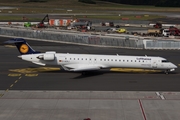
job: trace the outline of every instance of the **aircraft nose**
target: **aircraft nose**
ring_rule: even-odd
[[[172,63],[172,67],[174,68],[178,68],[177,67],[176,65]]]

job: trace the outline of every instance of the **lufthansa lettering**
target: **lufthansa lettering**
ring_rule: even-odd
[[[138,60],[151,60],[151,58],[135,58]]]

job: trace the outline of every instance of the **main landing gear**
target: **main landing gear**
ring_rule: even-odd
[[[164,70],[165,74],[169,74],[169,70],[165,70],[165,72]]]

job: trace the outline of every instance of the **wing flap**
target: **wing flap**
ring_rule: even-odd
[[[70,71],[80,72],[81,71],[90,71],[97,70],[101,69],[101,67],[97,65],[93,65],[81,64],[71,64],[69,65],[64,65],[63,68],[67,70],[68,69]]]
[[[31,62],[38,65],[40,65],[45,66],[46,64],[38,62]]]

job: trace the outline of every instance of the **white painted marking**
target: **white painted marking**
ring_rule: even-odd
[[[160,96],[160,93],[158,92],[155,93],[157,94],[155,95]]]
[[[163,100],[165,100],[165,97],[162,95],[160,95],[160,98]]]

